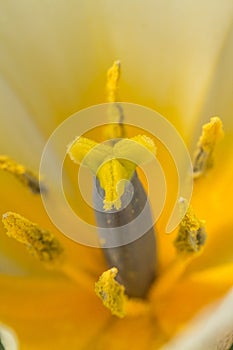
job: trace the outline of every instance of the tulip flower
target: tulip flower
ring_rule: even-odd
[[[233,44],[233,6],[230,0],[217,1],[209,0],[204,2],[147,0],[123,1],[108,0],[93,1],[35,0],[1,1],[1,92],[0,144],[1,148],[0,165],[1,198],[0,206],[3,224],[0,228],[0,349],[71,349],[122,350],[130,348],[144,350],[230,349],[233,343],[232,286],[233,220],[231,206],[233,161],[232,138],[233,133],[232,110],[233,79],[232,74]],[[126,294],[123,283],[116,281],[118,271],[116,267],[109,268],[101,250],[76,243],[65,236],[53,225],[42,203],[38,182],[39,164],[46,141],[59,124],[81,109],[106,101],[106,71],[117,58],[122,62],[122,73],[117,92],[121,101],[135,103],[155,110],[174,125],[187,144],[196,171],[191,205],[177,229],[167,236],[163,231],[164,222],[160,220],[156,223],[157,257],[158,262],[156,275],[151,282],[145,298],[135,298]],[[107,84],[109,102],[113,100],[116,92]],[[91,142],[98,142],[98,135],[93,133]]]

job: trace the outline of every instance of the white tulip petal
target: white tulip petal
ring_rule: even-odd
[[[213,74],[212,80],[202,109],[200,112],[201,123],[205,122],[210,115],[218,115],[222,118],[225,132],[233,131],[233,105],[232,101],[233,91],[233,71],[232,67],[233,57],[233,20],[232,25],[225,40],[222,44],[222,49],[216,64],[215,74]]]
[[[124,78],[129,86],[133,86],[137,92],[134,96],[134,102],[146,101],[153,102],[154,106],[168,118],[180,117],[187,133],[187,127],[191,129],[193,125],[192,120],[196,118],[203,104],[218,61],[222,46],[231,25],[233,17],[233,2],[228,0],[220,1],[216,0],[198,1],[185,1],[181,0],[171,1],[136,0],[132,2],[125,0],[121,7],[118,0],[105,1],[105,16],[107,20],[107,31],[111,39],[112,51],[122,60]]]
[[[13,331],[13,330],[6,326],[2,324],[0,324],[0,338],[1,342],[4,347],[5,350],[18,350],[19,348],[18,340],[17,339],[16,335]]]
[[[45,141],[35,123],[19,99],[7,85],[3,79],[0,79],[0,86],[1,94],[0,98],[1,110],[0,127],[1,133],[0,144],[1,154],[6,154],[19,161],[32,167],[37,167],[39,164],[40,157]]]
[[[105,73],[110,61],[106,58],[107,52],[107,46],[104,41],[109,37],[104,34],[100,12],[99,2],[87,1],[77,1],[23,0],[19,2],[0,0],[1,7],[0,18],[2,25],[2,45],[0,62],[6,82],[26,107],[31,116],[37,121],[39,126],[48,136],[53,130],[58,122],[77,111],[83,104],[89,105],[96,103],[95,96],[104,96],[104,85]],[[96,79],[102,88],[93,92],[93,85]]]

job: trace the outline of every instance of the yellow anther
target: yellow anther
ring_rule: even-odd
[[[126,316],[126,311],[127,297],[125,294],[125,288],[116,281],[115,278],[118,272],[117,268],[113,267],[103,273],[100,277],[98,281],[95,285],[95,292],[102,301],[105,307],[109,309],[112,314],[122,318]]]
[[[178,253],[188,253],[198,252],[204,244],[206,239],[206,234],[204,224],[206,223],[202,220],[198,219],[194,213],[192,208],[190,206],[187,211],[180,224],[180,225],[177,237],[174,243]]]
[[[192,208],[189,207],[180,224],[176,240],[174,241],[174,245],[177,251],[177,255],[174,260],[170,263],[160,276],[158,276],[157,280],[151,290],[151,298],[156,301],[156,307],[160,308],[160,299],[166,298],[171,292],[171,290],[183,275],[190,264],[200,254],[202,246],[204,245],[206,238],[206,234],[204,224],[206,223],[202,220],[198,219],[194,213]],[[183,215],[183,210],[186,210],[187,201],[183,198],[180,201],[181,205],[180,206],[181,212]]]
[[[220,118],[218,117],[212,117],[209,123],[205,124],[203,127],[203,131],[198,143],[198,146],[203,148],[204,151],[208,152],[212,152],[217,142],[223,137],[222,122]]]
[[[118,270],[115,266],[102,274],[99,279],[95,284],[95,292],[102,301],[105,307],[109,309],[112,314],[122,318],[126,316],[132,317],[136,317],[144,315],[149,312],[149,305],[147,301],[140,299],[130,298],[125,294],[125,290],[124,286],[117,282],[114,278],[117,276]]]
[[[109,124],[105,127],[104,131],[104,135],[106,139],[118,138],[123,137],[125,133],[124,130],[124,124],[123,126],[124,116],[123,109],[120,104],[116,103],[118,100],[118,91],[119,87],[118,87],[120,76],[120,67],[121,69],[120,61],[115,61],[108,71],[107,74],[106,92],[107,94],[107,102],[112,103],[108,107],[107,115]]]
[[[50,232],[39,227],[39,226],[18,214],[12,212],[8,212],[3,215],[2,220],[4,226],[7,231],[7,235],[15,239],[19,242],[25,245],[30,253],[41,261],[45,263],[52,264],[56,262],[61,255],[63,249],[59,242]]]
[[[32,192],[37,194],[40,193],[40,189],[38,176],[29,170],[27,169],[22,165],[18,163],[6,156],[0,156],[0,170],[6,171],[7,172],[13,175],[24,185],[28,187]]]
[[[8,236],[13,238],[24,245],[25,245],[30,254],[31,254],[42,262],[47,269],[55,269],[62,273],[88,292],[93,292],[93,282],[88,274],[80,269],[78,270],[73,266],[70,263],[65,254],[64,250],[59,241],[55,238],[53,234],[48,231],[41,228],[39,226],[18,214],[11,212],[7,212],[2,216],[2,221]]]
[[[121,206],[120,197],[123,195],[125,187],[125,181],[121,180],[130,180],[135,170],[137,165],[140,165],[153,159],[156,149],[153,141],[148,137],[144,135],[139,135],[130,139],[123,139],[111,146],[104,144],[98,144],[95,142],[86,138],[80,137],[75,140],[68,148],[68,153],[72,160],[89,168],[99,180],[101,188],[105,191],[104,204],[104,209],[109,210],[113,207],[120,210]]]
[[[116,102],[118,98],[117,97],[118,88],[118,84],[120,77],[120,61],[115,61],[111,67],[109,69],[107,73],[107,81],[106,85],[107,95],[107,102]]]
[[[193,168],[194,178],[198,178],[207,170],[213,166],[213,156],[216,144],[222,138],[224,134],[222,128],[222,123],[220,117],[212,117],[209,123],[205,124],[202,129],[202,133],[199,139],[196,150],[194,156]]]

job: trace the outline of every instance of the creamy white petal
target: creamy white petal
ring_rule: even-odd
[[[193,121],[198,115],[203,104],[219,59],[219,55],[233,18],[233,2],[228,0],[186,1],[181,0],[169,1],[137,0],[132,2],[128,1],[109,0],[103,2],[105,6],[105,16],[108,34],[111,39],[111,44],[114,55],[123,59],[124,77],[129,87],[135,87],[135,93],[131,92],[134,102],[147,101],[152,104],[169,118],[180,117],[187,135],[188,131],[187,127],[193,128]]]
[[[104,98],[104,81],[107,67],[112,63],[107,57],[108,49],[107,45],[108,35],[102,26],[101,10],[98,2],[92,1],[79,1],[23,0],[19,2],[12,0],[7,1],[1,0],[0,5],[1,9],[0,16],[2,30],[1,39],[1,55],[0,62],[5,79],[7,83],[25,106],[33,119],[37,120],[39,126],[47,135],[52,132],[57,122],[74,113],[82,106],[102,102]]]
[[[3,49],[1,58],[4,74],[9,84],[29,110],[31,116],[37,119],[44,132],[51,132],[55,121],[64,119],[82,106],[93,104],[104,100],[104,83],[105,71],[113,59],[120,58],[123,63],[122,99],[150,105],[172,120],[179,117],[187,130],[185,123],[192,126],[190,121],[196,117],[205,100],[206,92],[209,88],[223,42],[232,20],[233,4],[231,0],[210,0],[199,2],[178,0],[168,1],[138,0],[132,1],[101,0],[97,2],[91,1],[52,1],[48,0],[36,1],[23,0],[19,2],[1,0],[2,37]]]
[[[14,334],[13,330],[6,326],[2,324],[0,324],[0,338],[1,342],[3,345],[5,350],[15,350],[19,349],[19,345],[18,340],[15,333]]]
[[[200,112],[200,118],[203,119],[209,115],[218,115],[222,118],[225,131],[225,133],[233,132],[233,99],[232,101],[233,93],[233,70],[232,66],[233,58],[233,21],[231,27],[228,32],[225,40],[222,45],[222,49],[219,55],[218,62],[217,60],[216,65],[215,74],[213,74],[211,83],[209,89],[208,94],[205,99],[205,102],[201,111]]]
[[[11,89],[9,88],[4,80],[0,78],[0,88],[1,92],[0,99],[1,110],[0,127],[1,134],[0,141],[0,149],[1,154],[6,154],[17,160],[26,164],[27,166],[38,167],[41,153],[45,142],[45,140],[36,124],[31,117],[28,111]]]

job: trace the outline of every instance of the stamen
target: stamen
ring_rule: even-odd
[[[93,293],[93,282],[88,273],[80,269],[78,270],[69,262],[62,246],[59,241],[55,238],[53,234],[46,230],[41,228],[36,224],[18,214],[11,212],[3,214],[2,220],[8,236],[13,238],[25,245],[30,254],[41,261],[48,269],[55,269],[60,272],[83,288],[88,292]]]
[[[180,209],[182,216],[186,212],[180,225],[177,237],[174,243],[178,254],[157,279],[157,283],[152,287],[151,292],[151,298],[157,302],[158,308],[161,306],[159,300],[164,298],[171,293],[171,290],[178,281],[182,276],[192,261],[199,255],[201,251],[201,247],[204,245],[206,236],[204,225],[204,221],[198,219],[195,215],[191,207],[187,210],[188,203],[185,198],[180,198]]]
[[[120,77],[120,67],[121,69],[120,61],[115,61],[111,67],[109,69],[107,73],[107,81],[106,85],[107,95],[107,102],[116,102],[118,98],[117,94],[118,92],[118,85]]]
[[[115,61],[110,69],[108,70],[107,75],[106,92],[107,90],[107,102],[111,103],[108,108],[108,120],[109,124],[106,127],[104,132],[106,139],[118,138],[123,137],[125,133],[124,131],[124,127],[123,123],[124,119],[124,115],[123,110],[120,104],[116,103],[118,100],[118,85],[120,77],[120,67],[121,69],[120,61]]]
[[[15,239],[19,242],[25,245],[30,253],[42,262],[52,264],[56,262],[61,256],[63,249],[58,240],[48,231],[41,228],[20,215],[12,212],[8,212],[3,215],[2,220],[4,226],[7,231],[7,235]]]
[[[118,268],[114,267],[104,272],[100,277],[99,281],[95,283],[95,292],[102,301],[105,307],[109,309],[113,315],[115,315],[122,319],[125,315],[134,317],[143,315],[149,312],[149,306],[147,301],[140,299],[132,298],[128,298],[125,292],[125,287],[114,279],[118,273]]]
[[[4,170],[13,175],[24,185],[30,189],[33,193],[38,194],[39,194],[41,189],[40,188],[38,176],[29,170],[27,169],[22,165],[18,163],[6,156],[0,156],[0,170]]]
[[[118,283],[115,279],[118,272],[117,268],[114,267],[104,272],[100,277],[99,280],[95,285],[95,291],[97,295],[102,301],[105,307],[106,307],[110,310],[112,314],[117,316],[121,318],[125,317],[126,313],[126,308],[127,298],[125,294],[125,290],[124,286]]]
[[[205,124],[202,129],[202,133],[199,139],[196,150],[194,154],[193,169],[193,174],[194,178],[197,178],[204,174],[206,170],[210,169],[213,165],[214,161],[214,156],[213,158],[215,147],[218,142],[223,136],[222,123],[220,117],[212,117],[209,123]]]
[[[174,243],[178,253],[191,253],[198,252],[204,244],[206,239],[205,224],[203,220],[198,219],[194,213],[192,208],[190,207],[186,213],[180,224],[180,225],[177,237]]]

